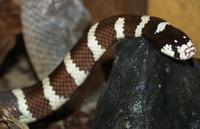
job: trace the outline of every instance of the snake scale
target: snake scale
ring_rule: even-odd
[[[56,69],[47,77],[41,81],[29,87],[20,89],[16,89],[9,91],[0,93],[0,107],[6,108],[10,113],[21,121],[29,123],[37,120],[42,118],[56,110],[69,100],[71,95],[75,92],[78,87],[81,86],[84,81],[89,75],[91,70],[95,64],[108,49],[119,40],[127,38],[132,38],[139,37],[143,36],[151,41],[155,47],[161,51],[161,53],[178,60],[185,60],[189,59],[193,57],[195,53],[195,49],[190,38],[186,34],[180,30],[174,27],[164,20],[159,18],[143,15],[145,16],[133,15],[120,15],[107,18],[93,25],[88,31],[76,44],[67,54],[64,59]]]

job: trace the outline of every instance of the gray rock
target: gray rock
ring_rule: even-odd
[[[200,129],[200,82],[199,80],[200,74],[199,70],[190,65],[189,61],[176,61],[162,54],[151,45],[145,39],[141,38],[133,40],[123,41],[117,45],[117,52],[109,80],[109,85],[101,96],[98,103],[95,124],[95,129]]]

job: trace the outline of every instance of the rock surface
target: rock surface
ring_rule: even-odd
[[[96,129],[200,129],[200,84],[199,80],[200,74],[199,70],[191,66],[189,62],[183,61],[176,61],[167,57],[156,50],[144,38],[132,40],[122,41],[117,46],[117,53],[109,79],[109,85],[100,98],[97,108],[96,120],[94,124]]]

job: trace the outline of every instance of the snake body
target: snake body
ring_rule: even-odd
[[[56,110],[70,99],[70,97],[76,90],[84,81],[88,76],[90,72],[94,65],[105,52],[114,44],[119,40],[126,38],[132,38],[144,36],[146,38],[154,42],[155,48],[158,48],[161,52],[168,56],[178,60],[186,60],[191,58],[195,53],[195,49],[190,38],[186,34],[180,30],[172,26],[167,22],[159,18],[148,16],[136,16],[122,15],[120,16],[114,16],[103,20],[93,25],[86,34],[82,37],[65,57],[59,66],[47,77],[41,81],[32,86],[25,88],[20,89],[16,89],[9,91],[0,93],[0,107],[6,108],[12,114],[21,121],[29,123],[37,120],[44,117],[49,114]]]

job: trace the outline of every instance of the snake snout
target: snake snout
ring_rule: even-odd
[[[177,52],[179,56],[178,58],[177,56],[178,59],[183,60],[187,60],[191,58],[195,55],[196,49],[190,39],[187,43],[177,47]]]

